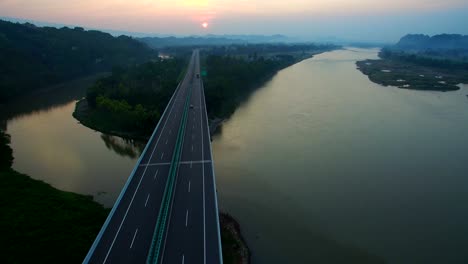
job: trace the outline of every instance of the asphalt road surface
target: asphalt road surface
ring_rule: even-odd
[[[192,55],[185,77],[176,90],[143,153],[114,206],[108,218],[83,263],[146,263],[150,254],[154,249],[155,234],[160,234],[162,238],[155,263],[222,263],[221,247],[216,189],[203,85],[200,77],[199,54],[196,49]],[[166,223],[161,229],[155,229],[158,219],[162,217],[160,213],[163,209],[167,209]],[[171,166],[175,169],[171,195],[167,197]],[[179,159],[174,163],[174,153],[179,153]],[[164,201],[168,201],[168,206],[164,207]]]

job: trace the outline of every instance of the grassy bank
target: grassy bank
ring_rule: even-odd
[[[13,159],[11,150],[8,145],[8,137],[0,131],[2,140],[0,150],[2,163],[0,169],[0,206],[2,210],[0,217],[0,224],[1,242],[0,253],[3,263],[81,263],[105,220],[109,211],[92,199],[92,197],[58,190],[41,181],[35,180],[24,174],[14,171],[10,166]]]
[[[364,74],[368,76],[371,81],[378,84],[386,86],[394,86],[406,89],[441,91],[453,91],[459,89],[458,84],[463,83],[468,83],[468,72],[460,68],[450,68],[434,63],[434,65],[424,64],[420,64],[415,58],[414,62],[404,59],[389,57],[383,57],[379,60],[366,60],[357,62],[358,69]]]

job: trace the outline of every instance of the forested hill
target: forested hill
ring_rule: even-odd
[[[431,36],[419,34],[410,34],[401,38],[399,42],[394,46],[395,49],[408,50],[422,51],[427,50],[456,50],[461,49],[468,50],[468,36],[464,35],[454,34],[443,34]]]
[[[153,56],[154,52],[144,44],[129,37],[125,36],[114,37],[110,34],[92,30],[87,31],[80,27],[72,28],[37,27],[30,23],[22,24],[9,22],[0,20],[0,103],[19,95],[54,84],[93,73],[111,70],[113,66],[124,66],[147,61]]]

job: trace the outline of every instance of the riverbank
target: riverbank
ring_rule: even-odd
[[[82,99],[76,102],[75,110],[72,115],[76,119],[83,125],[96,131],[106,134],[110,135],[117,136],[127,139],[131,139],[144,142],[148,141],[151,135],[146,134],[145,131],[137,130],[120,130],[115,127],[113,123],[106,119],[107,113],[103,111],[95,110],[91,110],[86,99]]]
[[[383,58],[378,60],[365,60],[356,62],[357,67],[363,74],[367,75],[372,82],[385,86],[394,86],[405,89],[443,91],[454,91],[460,89],[458,85],[461,83],[468,83],[468,75],[465,71],[458,69],[447,69],[436,67],[431,67],[418,65],[408,62],[392,59]]]
[[[110,211],[94,201],[92,197],[58,190],[43,181],[35,180],[10,168],[11,164],[4,164],[3,161],[14,159],[9,151],[1,151],[2,165],[0,169],[0,205],[2,209],[0,216],[0,231],[2,235],[0,239],[2,246],[0,250],[3,261],[7,263],[81,263]],[[2,150],[12,149],[8,146],[9,139],[2,131]]]
[[[241,233],[240,225],[233,217],[226,213],[220,213],[221,236],[222,240],[223,255],[224,263],[229,264],[246,264],[250,263],[250,258],[251,254],[249,249]]]

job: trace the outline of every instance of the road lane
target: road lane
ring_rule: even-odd
[[[175,92],[142,155],[103,228],[84,262],[88,263],[146,263],[154,237],[156,222],[162,207],[163,196],[167,185],[173,156],[176,148],[179,128],[184,127],[180,147],[180,162],[174,165],[178,169],[175,175],[172,196],[169,201],[167,223],[162,230],[163,238],[161,254],[157,263],[222,263],[218,213],[210,141],[203,86],[200,77],[199,54],[196,50],[192,55],[186,75]],[[188,95],[190,99],[185,126],[181,125],[185,115],[184,106]]]

